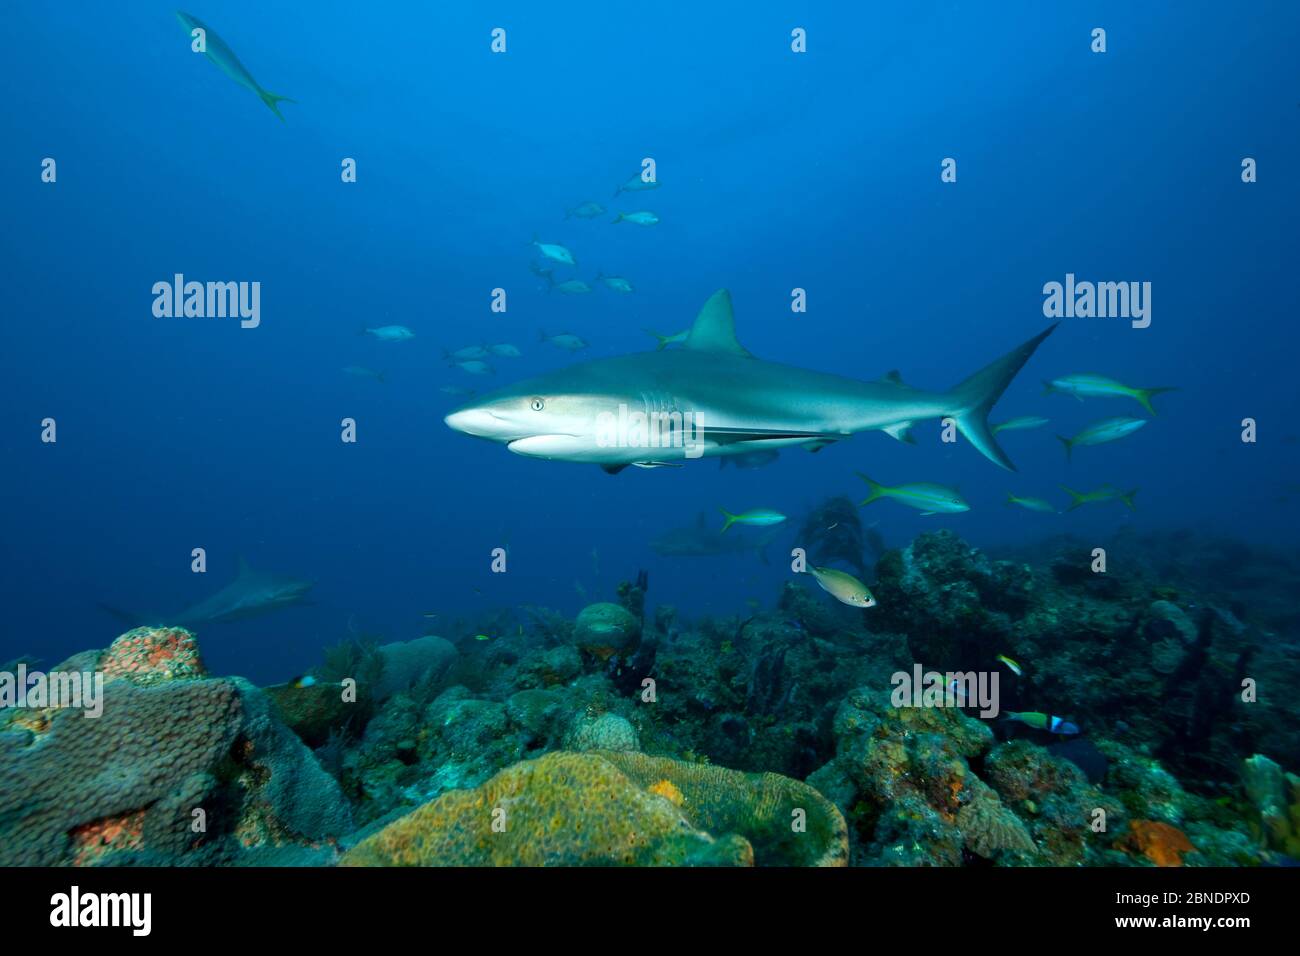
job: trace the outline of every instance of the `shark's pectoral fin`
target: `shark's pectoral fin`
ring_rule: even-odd
[[[626,468],[628,464],[620,464],[616,465],[612,464],[603,464],[599,467],[606,473],[612,475],[617,474]]]
[[[901,442],[909,444],[916,444],[916,438],[910,433],[914,423],[909,421],[899,423],[884,428],[883,430],[892,437]]]

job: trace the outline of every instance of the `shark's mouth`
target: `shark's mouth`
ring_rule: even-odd
[[[538,457],[547,457],[589,450],[591,444],[590,440],[577,435],[561,433],[531,435],[509,441],[505,444],[509,451],[520,455]]]

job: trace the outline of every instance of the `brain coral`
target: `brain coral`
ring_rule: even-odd
[[[718,841],[694,828],[671,802],[638,786],[611,763],[596,755],[553,752],[535,760],[513,764],[476,789],[450,791],[365,839],[343,857],[343,865],[415,866],[742,865],[752,863],[751,847],[735,835]]]
[[[508,767],[476,790],[448,792],[360,843],[342,859],[345,865],[745,865],[755,862],[782,865],[843,865],[847,860],[847,833],[841,814],[809,786],[774,774],[751,774],[634,753],[607,751],[583,754],[558,752]],[[505,831],[493,831],[494,811],[504,811]]]
[[[39,722],[11,718],[0,730],[0,865],[57,865],[127,855],[135,862],[162,863],[228,861],[243,849],[234,834],[248,832],[250,819],[268,821],[246,845],[262,842],[316,843],[350,828],[350,814],[336,785],[297,738],[273,718],[262,692],[241,679],[178,679],[177,674],[193,674],[197,653],[190,634],[169,629],[139,629],[125,635],[103,654],[77,656],[79,666],[98,661],[115,675],[104,682],[102,715],[88,718],[80,710],[49,709]],[[195,828],[195,810],[202,810],[203,827]]]

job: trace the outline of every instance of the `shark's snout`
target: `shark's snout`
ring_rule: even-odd
[[[459,409],[448,414],[443,421],[452,429],[472,436],[502,440],[508,437],[511,430],[507,423],[487,409],[480,406],[471,406]]]

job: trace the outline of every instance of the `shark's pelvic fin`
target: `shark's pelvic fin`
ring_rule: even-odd
[[[750,353],[739,344],[735,334],[733,310],[729,290],[721,289],[713,294],[706,302],[698,314],[684,344],[685,348],[700,351],[723,352],[752,358]]]
[[[1015,466],[998,445],[987,420],[990,411],[1012,380],[1039,345],[1056,328],[1055,324],[966,379],[948,393],[954,399],[951,414],[963,436],[988,459],[1009,470],[1016,471]]]

